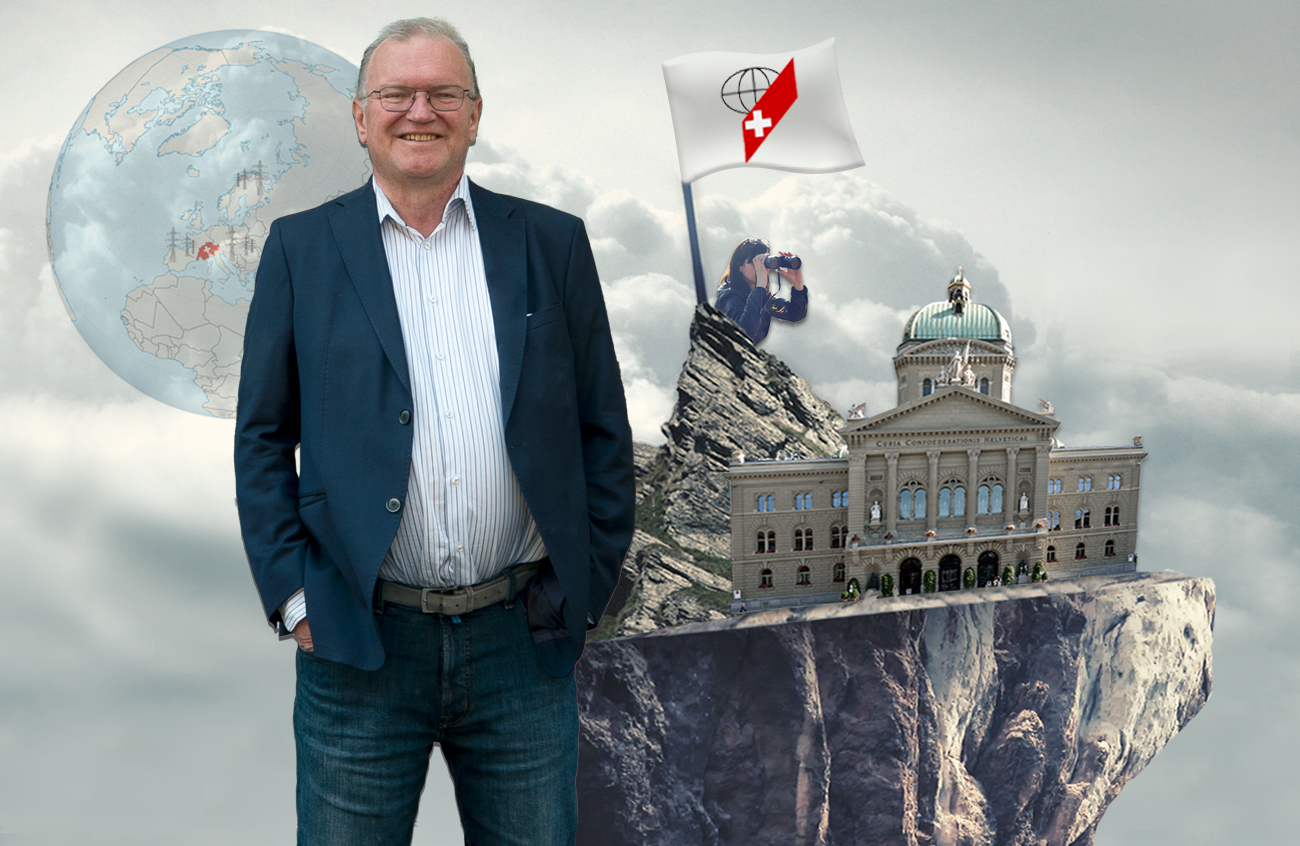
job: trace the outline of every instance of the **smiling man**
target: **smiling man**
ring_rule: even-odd
[[[620,377],[591,249],[581,220],[551,208],[487,191],[467,180],[463,167],[483,110],[473,63],[460,33],[441,19],[413,19],[390,24],[364,52],[354,108],[358,138],[369,150],[375,176],[360,190],[273,224],[265,246],[247,324],[235,444],[238,503],[246,552],[269,622],[297,642],[298,843],[409,844],[433,743],[447,759],[468,844],[571,844],[576,828],[577,713],[572,668],[610,596],[632,533],[634,502],[631,441]]]

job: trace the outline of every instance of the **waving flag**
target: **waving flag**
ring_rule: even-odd
[[[782,54],[698,53],[663,62],[683,182],[688,184],[705,175],[727,168],[750,166],[809,173],[845,170],[864,164],[850,124],[843,98],[834,51],[833,38],[807,49]]]

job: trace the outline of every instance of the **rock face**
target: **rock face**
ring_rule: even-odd
[[[579,769],[579,845],[800,844],[969,844],[975,846],[1089,846],[1107,804],[1203,706],[1211,690],[1212,581],[1162,572],[864,601],[858,604],[763,612],[589,645],[577,669],[582,728]]]
[[[660,447],[636,443],[637,533],[604,621],[589,640],[643,633],[668,625],[725,618],[730,602],[730,509],[728,484],[722,475],[738,450],[751,458],[773,458],[782,452],[796,457],[833,456],[844,444],[838,433],[845,421],[778,358],[756,349],[737,325],[708,305],[699,305],[692,323],[690,352],[679,378],[675,410],[663,429],[668,441]]]
[[[730,556],[729,492],[726,480],[721,476],[738,450],[749,457],[773,458],[783,451],[794,457],[835,456],[844,443],[838,432],[845,420],[814,393],[810,385],[773,355],[755,349],[738,325],[707,304],[698,305],[690,330],[691,348],[678,382],[674,412],[662,430],[668,439],[642,483],[661,498],[654,508],[665,533],[680,545],[726,558]]]

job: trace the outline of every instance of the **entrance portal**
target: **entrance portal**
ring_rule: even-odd
[[[958,556],[949,554],[943,557],[939,562],[938,583],[940,591],[958,590],[961,585],[961,560]]]
[[[921,593],[922,583],[922,566],[919,559],[913,557],[904,560],[900,565],[899,578],[899,595],[917,594]]]
[[[987,551],[979,554],[977,569],[977,587],[984,587],[990,584],[997,577],[998,567],[1000,560],[998,554],[993,551]]]

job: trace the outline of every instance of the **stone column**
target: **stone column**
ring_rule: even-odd
[[[978,503],[978,487],[980,483],[978,466],[981,449],[967,449],[968,463],[966,508],[967,526],[974,526]]]
[[[897,534],[897,510],[898,506],[897,469],[899,454],[895,452],[886,454],[887,467],[886,490],[885,494],[886,500],[882,505],[886,518],[886,532],[892,534]]]
[[[1007,463],[1006,483],[1004,487],[1004,526],[1014,522],[1018,504],[1017,484],[1018,472],[1017,462],[1019,447],[1006,447]]]
[[[938,465],[941,454],[941,450],[929,450],[926,455],[929,461],[927,485],[927,530],[933,530],[937,529],[938,495],[939,480],[938,471]]]
[[[1048,494],[1047,490],[1050,473],[1050,457],[1051,445],[1049,443],[1036,446],[1035,485],[1032,498],[1032,517],[1036,520],[1044,517],[1047,510]]]
[[[861,535],[865,529],[866,499],[866,453],[851,453],[848,458],[848,494],[849,498],[848,519],[848,529],[851,534]]]

